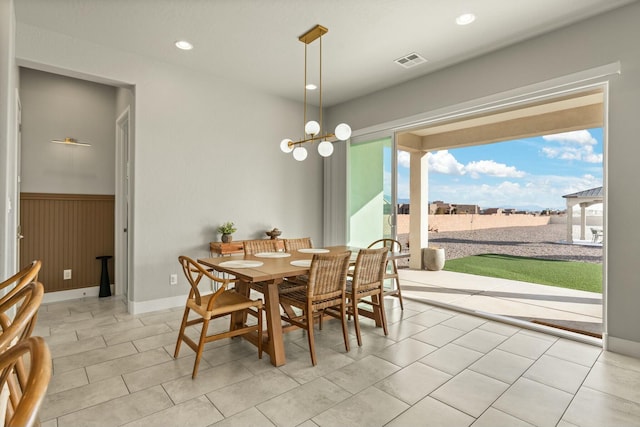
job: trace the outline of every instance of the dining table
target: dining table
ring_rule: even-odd
[[[331,246],[324,248],[306,248],[288,252],[281,251],[257,253],[249,255],[234,255],[222,257],[199,258],[198,262],[217,271],[231,276],[235,282],[235,290],[248,296],[251,289],[251,283],[261,283],[264,297],[264,310],[266,318],[267,334],[243,336],[256,345],[258,339],[263,339],[263,349],[270,357],[271,363],[275,366],[281,366],[286,364],[286,359],[283,335],[284,331],[281,319],[281,304],[279,298],[278,286],[283,283],[286,278],[309,274],[311,260],[315,253],[340,253],[348,250],[352,252],[350,263],[354,264],[360,248],[347,246]],[[246,316],[232,318],[232,322],[241,324],[246,320]],[[403,253],[390,253],[390,258],[408,256]],[[283,310],[291,310],[290,307],[283,306]]]

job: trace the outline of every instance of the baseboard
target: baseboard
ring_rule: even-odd
[[[99,286],[92,286],[83,288],[61,291],[51,292],[45,293],[42,302],[43,304],[48,303],[58,302],[82,298],[87,297],[97,297],[99,294]],[[115,285],[113,283],[110,288],[113,296]]]
[[[130,314],[138,314],[174,308],[184,306],[185,302],[187,299],[187,295],[182,295],[139,302],[133,301],[128,301],[128,310]]]
[[[638,342],[623,339],[610,336],[611,335],[605,335],[605,344],[604,348],[608,351],[625,355],[637,358],[640,358],[640,343]]]

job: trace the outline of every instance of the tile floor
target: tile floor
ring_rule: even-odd
[[[259,361],[255,347],[240,339],[212,342],[204,353],[197,380],[190,379],[195,354],[184,344],[177,360],[172,357],[183,308],[130,316],[119,297],[86,299],[42,305],[35,334],[45,336],[52,352],[54,372],[40,415],[44,426],[250,426],[562,426],[620,426],[640,424],[640,360],[602,351],[597,347],[405,299],[405,310],[401,311],[395,298],[386,298],[390,332],[388,338],[367,319],[363,319],[363,347],[358,348],[351,323],[351,352],[345,353],[338,321],[329,321],[317,335],[319,365],[311,366],[306,337],[301,330],[285,335],[288,364],[278,368],[272,366],[267,355]]]

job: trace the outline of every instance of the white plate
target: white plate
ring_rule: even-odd
[[[259,267],[263,265],[264,263],[260,261],[242,260],[233,260],[229,261],[220,262],[219,266],[223,267],[236,268],[250,268]]]
[[[319,248],[301,248],[303,249],[298,249],[299,252],[304,253],[329,253],[330,251],[329,249]]]
[[[282,252],[262,252],[258,253],[256,253],[253,255],[257,257],[272,258],[277,258],[290,257],[291,255],[290,253]]]
[[[291,265],[299,267],[310,267],[311,263],[311,260],[295,260],[290,262]]]

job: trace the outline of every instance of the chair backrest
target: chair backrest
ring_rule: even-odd
[[[251,255],[256,253],[265,252],[276,252],[277,250],[276,239],[258,239],[256,240],[248,240],[243,242],[244,251],[245,255]]]
[[[344,295],[346,286],[346,279],[350,261],[351,251],[347,251],[334,254],[314,254],[310,267],[307,291],[307,298],[312,301],[317,301],[326,300],[339,297]]]
[[[0,389],[9,391],[8,397],[3,406],[5,411],[3,420],[4,426],[31,426],[38,425],[38,413],[46,392],[51,376],[51,355],[43,337],[28,337],[14,346],[0,354]],[[16,375],[15,370],[18,366],[28,367],[28,373],[22,378]]]
[[[306,238],[284,239],[284,247],[286,252],[291,252],[300,249],[312,248],[313,246],[312,241],[310,237],[304,237]]]
[[[17,337],[18,341],[30,336],[34,329],[37,317],[37,313],[42,301],[44,293],[44,286],[38,282],[31,282],[23,287],[0,305],[0,325],[2,332],[0,335],[0,352],[5,350],[12,345]]]
[[[389,252],[387,247],[372,249],[361,249],[358,253],[355,266],[352,285],[355,292],[362,288],[370,289],[377,287],[382,287],[385,274],[388,254]]]
[[[210,311],[216,298],[225,291],[228,285],[231,281],[228,279],[219,278],[211,273],[203,266],[194,260],[187,256],[179,256],[178,260],[182,267],[185,276],[191,287],[188,298],[194,298],[197,305],[201,305],[202,301],[202,296],[201,291],[198,286],[201,280],[205,278],[212,280],[219,283],[219,287],[209,301],[207,309]]]
[[[370,248],[385,247],[391,252],[401,252],[402,247],[399,241],[392,239],[388,238],[385,238],[374,241],[367,247]]]
[[[42,264],[40,260],[35,260],[33,261],[11,277],[0,283],[0,290],[4,289],[15,283],[15,285],[4,295],[0,299],[0,304],[10,298],[24,286],[29,283],[36,280]]]

